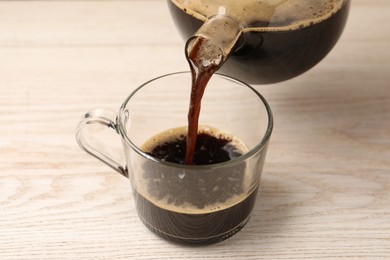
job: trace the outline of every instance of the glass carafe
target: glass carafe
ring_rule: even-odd
[[[283,81],[299,75],[310,69],[325,57],[337,42],[345,26],[349,10],[350,0],[210,0],[168,0],[169,9],[174,20],[182,35],[187,42],[199,36],[207,38],[221,49],[225,55],[221,71],[229,75],[246,81],[250,83],[273,83]]]

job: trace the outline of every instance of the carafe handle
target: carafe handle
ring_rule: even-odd
[[[118,131],[117,122],[117,114],[110,110],[98,108],[92,110],[84,115],[83,119],[79,123],[76,129],[76,139],[79,146],[88,153],[109,166],[122,175],[128,178],[128,174],[124,156],[123,148],[121,146],[121,139]]]

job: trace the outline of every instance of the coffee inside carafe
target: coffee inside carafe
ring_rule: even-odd
[[[239,29],[238,38],[234,41],[235,45],[227,50],[229,56],[219,70],[224,73],[247,82],[263,84],[280,82],[298,76],[311,68],[326,56],[336,43],[340,36],[346,23],[350,4],[350,0],[266,0],[262,1],[246,0],[212,0],[171,0],[168,1],[172,16],[181,33],[186,41],[201,31],[202,34],[211,30],[222,35],[229,31],[222,27],[216,29],[212,26],[208,26],[215,16],[225,17],[236,22]],[[214,39],[215,34],[210,38]]]

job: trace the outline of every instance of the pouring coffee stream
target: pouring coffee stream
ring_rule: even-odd
[[[213,17],[199,30],[197,34],[192,37],[187,41],[185,49],[186,57],[190,66],[192,77],[192,82],[190,103],[188,115],[188,127],[186,151],[186,156],[185,160],[186,164],[192,164],[195,151],[198,132],[198,124],[201,107],[201,100],[208,82],[212,76],[223,64],[229,56],[231,51],[237,43],[242,31],[239,24],[234,20],[226,16],[218,15]]]

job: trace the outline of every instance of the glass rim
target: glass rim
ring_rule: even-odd
[[[227,75],[216,73],[212,77],[217,77],[234,82],[242,86],[249,88],[261,101],[266,109],[268,118],[268,123],[266,131],[260,141],[251,149],[244,154],[231,160],[219,163],[206,165],[192,165],[180,164],[164,161],[154,157],[145,152],[130,140],[126,133],[126,129],[122,123],[126,107],[132,97],[144,87],[149,84],[160,79],[177,75],[186,74],[191,74],[191,71],[181,71],[179,72],[173,72],[156,77],[138,86],[125,100],[121,105],[117,119],[117,124],[119,133],[128,145],[141,156],[156,163],[169,167],[193,170],[207,170],[225,167],[243,162],[264,148],[268,142],[272,133],[273,127],[273,115],[270,106],[266,100],[258,91],[248,84],[242,81]]]

